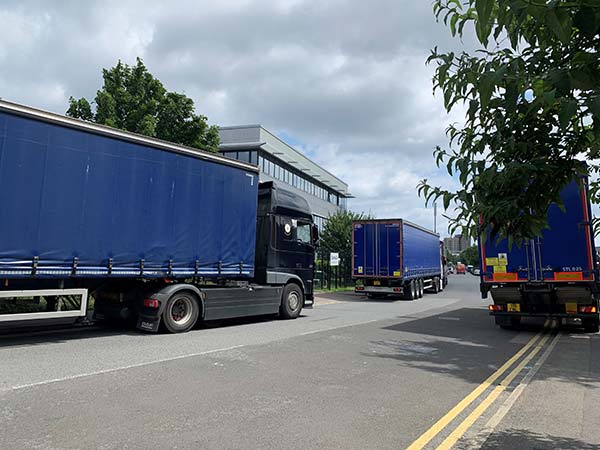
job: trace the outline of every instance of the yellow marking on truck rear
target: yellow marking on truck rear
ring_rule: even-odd
[[[500,273],[494,272],[493,275],[493,281],[518,281],[518,274],[516,273]]]
[[[507,269],[505,265],[495,265],[493,268],[493,272],[496,273],[506,273],[507,271]]]
[[[583,280],[583,273],[581,272],[555,272],[554,275],[555,280]]]

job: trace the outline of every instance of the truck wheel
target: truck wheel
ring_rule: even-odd
[[[436,294],[440,292],[440,281],[439,277],[434,277],[432,282],[433,286],[433,293]]]
[[[168,332],[175,333],[186,332],[192,328],[197,322],[200,312],[199,302],[195,295],[189,292],[181,291],[171,296],[168,301],[162,314],[162,321]]]
[[[411,299],[414,300],[418,298],[418,288],[417,281],[413,279],[410,283],[411,289]]]
[[[288,283],[283,290],[280,311],[280,316],[284,319],[294,319],[298,317],[302,309],[304,301],[302,290],[296,283]]]
[[[600,322],[599,317],[595,317],[597,318],[588,319],[583,322],[584,330],[585,332],[590,333],[598,333],[600,330]]]
[[[418,290],[418,298],[422,298],[424,295],[424,281],[423,279],[419,279],[417,282]]]

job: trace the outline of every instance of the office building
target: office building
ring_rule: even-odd
[[[260,125],[247,125],[245,126],[231,126],[219,128],[220,143],[219,151],[226,156],[258,165],[260,170],[260,181],[275,181],[281,184],[285,184],[288,189],[301,195],[309,202],[315,221],[321,231],[328,216],[346,208],[346,199],[352,197],[348,190],[348,185],[328,171],[314,162]]]

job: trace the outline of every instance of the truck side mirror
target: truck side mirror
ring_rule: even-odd
[[[313,225],[313,244],[316,248],[319,244],[319,231],[317,225]]]

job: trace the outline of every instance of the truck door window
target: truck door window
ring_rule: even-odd
[[[310,245],[312,243],[311,238],[311,226],[310,224],[302,223],[298,223],[297,226],[297,240],[302,243]]]

